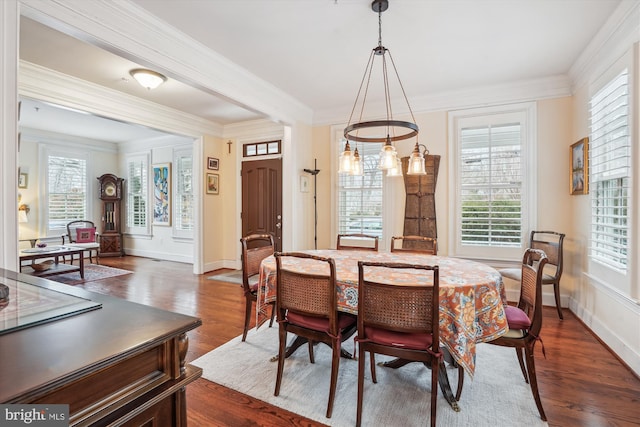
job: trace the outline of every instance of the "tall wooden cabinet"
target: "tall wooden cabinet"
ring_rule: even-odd
[[[121,225],[121,205],[124,179],[111,174],[105,174],[97,178],[99,182],[99,196],[102,201],[102,211],[101,220],[102,228],[100,238],[100,249],[99,256],[103,257],[120,256],[124,255],[122,242]]]

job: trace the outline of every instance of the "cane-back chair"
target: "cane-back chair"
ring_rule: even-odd
[[[260,265],[263,260],[274,253],[274,240],[272,235],[268,234],[251,234],[240,239],[242,246],[242,258],[243,288],[245,299],[245,317],[242,341],[246,340],[251,317],[253,312],[252,307],[257,300],[258,286],[258,276],[260,272]],[[274,304],[271,304],[271,318],[269,326],[272,326],[275,313]]]
[[[338,312],[335,261],[331,258],[327,258],[301,253],[280,253],[276,252],[277,277],[276,304],[279,329],[279,346],[277,376],[274,395],[279,396],[281,386],[285,359],[287,333],[290,332],[309,341],[310,362],[314,364],[313,347],[311,343],[322,342],[332,346],[332,361],[329,396],[326,417],[331,418],[336,389],[342,342],[354,334],[356,329],[356,316]],[[326,263],[326,274],[306,273],[291,266],[290,262],[301,262]]]
[[[358,264],[359,272],[358,305],[358,374],[357,415],[356,425],[361,426],[363,405],[365,362],[366,352],[370,352],[370,366],[372,381],[376,383],[375,353],[383,354],[409,361],[422,362],[431,369],[431,427],[436,425],[436,407],[439,369],[445,369],[439,342],[439,266],[416,265],[393,263],[377,263],[360,261]],[[396,285],[375,281],[381,269],[408,269],[422,270],[425,275],[429,274],[433,276],[433,285],[420,285],[414,284]]]

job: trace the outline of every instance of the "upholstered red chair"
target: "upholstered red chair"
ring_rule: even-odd
[[[67,234],[62,236],[62,244],[64,245],[76,247],[84,249],[88,251],[90,263],[93,263],[93,257],[95,253],[96,264],[99,264],[98,258],[100,246],[99,241],[99,235],[93,222],[86,220],[76,220],[68,223],[66,227],[67,229]],[[73,256],[71,256],[71,264],[73,264]]]
[[[362,234],[339,234],[337,237],[337,244],[336,246],[337,250],[363,250],[378,251],[378,237],[370,235]]]
[[[337,311],[337,294],[335,264],[333,259],[292,252],[292,253],[275,253],[277,272],[277,291],[276,304],[279,329],[279,346],[277,376],[274,395],[279,396],[284,368],[287,333],[289,332],[307,339],[309,343],[322,342],[332,346],[332,360],[330,386],[326,417],[331,418],[336,389],[342,342],[354,334],[356,329],[356,317]],[[310,274],[293,269],[286,264],[288,260],[303,259],[307,262],[322,263],[326,264],[326,274]],[[311,363],[313,363],[313,347],[310,343],[309,347]],[[310,387],[316,386],[309,383]]]
[[[361,426],[364,390],[364,377],[366,352],[370,352],[370,369],[373,383],[377,382],[375,367],[375,353],[384,354],[405,360],[422,362],[431,369],[431,426],[436,426],[436,410],[439,369],[445,369],[439,342],[439,266],[414,265],[393,263],[374,263],[359,261],[358,308],[358,369],[357,426]],[[425,275],[429,274],[433,275],[433,285],[424,286],[415,284],[395,285],[375,281],[375,269],[408,269],[424,270]]]
[[[437,255],[437,239],[429,237],[408,235],[410,236],[396,236],[392,237],[390,251],[393,252],[408,252],[429,254],[433,255]]]
[[[509,326],[509,332],[495,340],[488,343],[491,344],[515,348],[518,359],[525,381],[530,384],[532,393],[542,421],[547,421],[540,398],[537,382],[534,358],[534,347],[540,336],[542,325],[542,298],[543,270],[548,261],[544,251],[537,249],[527,249],[523,258],[521,270],[521,292],[517,306],[505,306],[505,312]]]
[[[563,319],[560,291],[560,280],[563,270],[563,242],[565,234],[552,231],[531,231],[530,236],[529,248],[535,249],[539,249],[545,252],[548,260],[547,271],[543,272],[542,281],[542,285],[553,285],[556,308],[560,319]],[[502,276],[519,282],[521,281],[521,268],[500,269],[499,271]]]
[[[243,288],[245,299],[245,317],[242,341],[246,340],[248,330],[252,313],[253,304],[257,301],[258,283],[258,278],[261,261],[274,253],[274,240],[272,235],[268,234],[251,234],[240,239],[242,246],[242,258]],[[269,326],[272,326],[275,314],[274,304],[271,304],[272,308],[271,318]]]

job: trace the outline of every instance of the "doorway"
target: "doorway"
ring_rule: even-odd
[[[242,223],[242,235],[257,234],[272,234],[274,238],[276,251],[282,251],[282,158],[276,159],[249,161],[243,161],[241,173],[242,185],[242,209],[241,213]]]

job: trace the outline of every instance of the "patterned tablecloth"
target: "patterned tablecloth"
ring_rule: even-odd
[[[475,343],[490,341],[506,333],[508,328],[503,306],[506,301],[506,295],[500,274],[494,269],[484,264],[463,259],[419,254],[413,254],[365,251],[308,250],[303,252],[335,259],[338,288],[338,308],[342,311],[357,315],[358,295],[358,261],[383,262],[400,262],[412,264],[438,265],[440,270],[440,336],[441,344],[446,347],[457,362],[473,377],[475,366]],[[275,300],[276,294],[276,269],[275,258],[271,256],[262,261],[261,267],[257,309],[259,326],[266,320],[265,312],[266,304]],[[376,278],[390,283],[401,284],[414,283],[419,284],[432,280],[430,275],[417,276],[414,269],[391,274],[387,269],[383,278]],[[296,260],[295,263],[286,264],[287,268],[298,269],[311,273],[315,269],[303,260]]]

